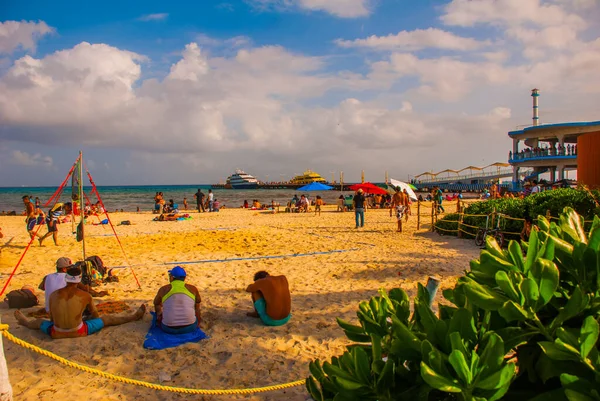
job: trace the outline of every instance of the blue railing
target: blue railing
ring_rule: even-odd
[[[547,150],[546,151],[542,150],[537,152],[523,152],[516,154],[512,155],[509,159],[509,163],[512,163],[526,161],[547,160],[551,159],[560,160],[577,160],[577,153],[572,153],[566,154],[563,152],[562,154],[554,152]]]

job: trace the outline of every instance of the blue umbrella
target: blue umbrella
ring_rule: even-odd
[[[317,182],[313,182],[309,184],[304,186],[297,189],[299,191],[322,191],[329,190],[333,189],[333,187]]]

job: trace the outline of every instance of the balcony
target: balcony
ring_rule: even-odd
[[[514,164],[529,161],[552,161],[573,160],[577,159],[577,148],[569,149],[564,149],[558,150],[551,148],[545,148],[547,149],[542,149],[527,151],[522,151],[515,154],[509,153],[509,163]]]

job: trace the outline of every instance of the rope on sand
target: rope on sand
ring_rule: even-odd
[[[328,251],[305,253],[279,255],[265,256],[232,258],[211,260],[184,261],[166,262],[162,263],[165,265],[194,264],[211,263],[227,262],[238,261],[253,260],[268,259],[275,259],[291,257],[302,257],[328,254],[350,252],[359,250],[359,248],[352,248],[350,249],[334,250]]]
[[[305,253],[278,255],[247,257],[234,258],[188,261],[163,262],[155,263],[151,263],[137,264],[132,266],[145,266],[149,265],[153,266],[166,265],[201,264],[206,263],[224,263],[228,262],[252,260],[271,259],[275,259],[293,257],[303,257],[339,253],[351,252],[359,250],[359,248],[353,248],[349,249],[335,250],[328,251]],[[114,266],[113,269],[127,268],[130,266]]]
[[[131,384],[156,390],[187,394],[212,395],[245,394],[252,394],[284,389],[303,385],[306,380],[299,380],[287,383],[263,387],[240,389],[217,389],[213,390],[207,389],[196,389],[180,387],[166,386],[128,378],[101,371],[69,360],[14,336],[8,330],[9,326],[6,324],[0,324],[0,331],[6,339],[22,347],[30,350],[55,360],[62,364],[85,372],[94,374],[104,378],[123,383]]]

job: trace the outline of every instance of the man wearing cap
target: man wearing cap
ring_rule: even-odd
[[[67,269],[73,265],[71,261],[68,257],[61,257],[56,262],[56,273],[49,274],[44,277],[38,288],[45,292],[45,308],[46,312],[50,312],[50,302],[49,302],[51,294],[55,291],[65,287],[67,283],[65,279],[66,275]],[[79,282],[78,288],[89,293],[95,297],[100,297],[108,295],[110,294],[106,291],[101,291],[99,292],[94,290],[90,287]]]
[[[86,336],[98,332],[104,327],[119,325],[141,319],[146,312],[146,305],[142,304],[135,313],[126,316],[106,315],[100,317],[90,294],[78,288],[82,277],[81,269],[77,266],[72,266],[67,269],[65,276],[66,286],[53,292],[49,297],[50,313],[50,320],[40,319],[28,319],[18,309],[14,315],[20,324],[31,329],[38,329],[56,339],[61,338],[72,338]],[[86,308],[90,311],[91,319],[83,321],[82,316]]]
[[[182,267],[177,266],[168,272],[170,284],[164,286],[160,288],[154,300],[154,305],[157,317],[157,321],[163,331],[170,334],[180,334],[189,333],[195,331],[196,327],[200,327],[201,319],[201,313],[200,309],[201,299],[198,289],[193,285],[185,283],[186,273]]]
[[[365,198],[363,194],[363,190],[359,188],[353,198],[353,204],[355,212],[355,224],[356,222],[355,228],[359,228],[359,219],[360,221],[360,227],[364,227],[364,213],[365,211],[364,206],[365,202]]]
[[[56,203],[49,211],[47,215],[46,220],[48,231],[46,234],[38,239],[40,246],[41,246],[44,239],[52,235],[55,245],[58,245],[57,239],[58,231],[58,220],[60,216],[64,214],[67,215],[71,213],[72,209],[72,204],[69,202],[63,204],[61,203]]]

